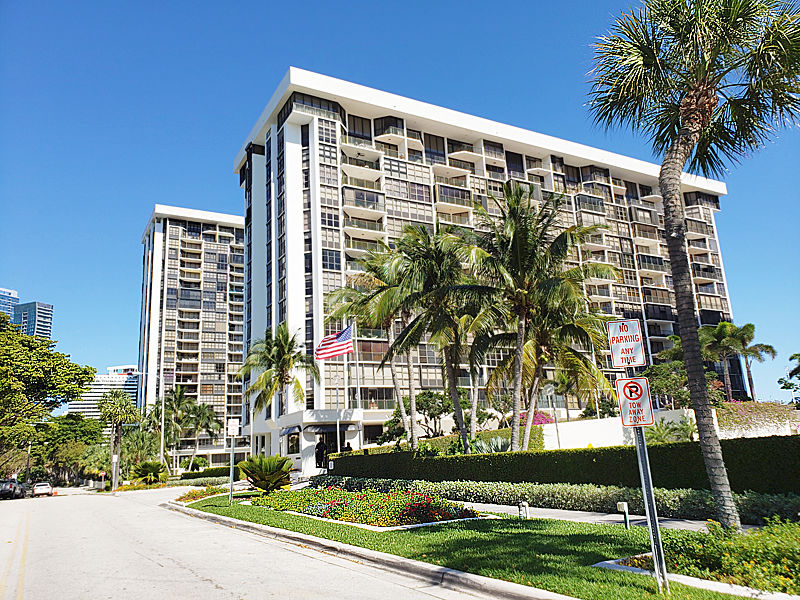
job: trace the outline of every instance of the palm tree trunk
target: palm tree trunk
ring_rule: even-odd
[[[398,378],[394,355],[393,354],[389,362],[390,371],[394,389],[395,397],[399,407],[403,428],[408,435],[410,435],[410,431],[408,418]],[[393,324],[391,322],[387,327],[387,331],[389,347],[392,347],[395,340]],[[412,444],[412,449],[414,449]]]
[[[722,363],[723,367],[724,382],[726,391],[726,397],[728,402],[733,402],[732,393],[732,386],[731,382],[730,373],[729,361],[727,357],[723,357]]]
[[[511,429],[511,451],[518,451],[520,448],[520,423],[521,401],[522,365],[524,354],[525,320],[525,315],[521,313],[518,317],[515,354],[513,368],[512,395],[512,412],[513,410]]]
[[[533,424],[538,397],[538,391],[541,379],[541,368],[538,364],[536,368],[536,373],[533,385],[531,389],[531,397],[528,406],[526,422],[522,447],[523,452],[528,449],[529,442]]]
[[[751,394],[752,401],[757,401],[756,393],[752,376],[751,369],[750,361],[748,357],[745,357],[745,363],[749,389]]]
[[[739,513],[733,501],[730,485],[724,463],[721,446],[714,426],[712,408],[708,398],[706,381],[698,333],[698,322],[692,287],[692,280],[685,238],[686,225],[681,194],[681,178],[682,170],[699,138],[702,127],[702,115],[698,109],[686,111],[677,138],[665,154],[660,171],[659,182],[663,199],[666,235],[677,306],[678,320],[691,400],[695,413],[701,449],[711,488],[716,504],[717,517],[723,525],[740,528]]]
[[[451,354],[452,350],[454,346],[444,348],[444,355],[447,374],[449,394],[454,408],[454,415],[461,437],[464,450],[466,454],[470,454],[470,447],[459,396],[457,384],[458,383],[455,359]]]
[[[477,421],[478,399],[477,378],[473,376],[471,371],[471,409],[470,432],[470,439],[475,440],[477,432]]]
[[[199,433],[196,433],[195,438],[195,444],[188,468],[187,470],[191,472],[194,460],[195,460],[196,455],[199,448]]]
[[[415,375],[414,371],[412,351],[410,349],[406,354],[406,363],[408,378],[409,400],[409,417],[411,429],[411,440],[412,450],[417,450],[419,441],[419,431],[418,416],[416,406]],[[408,325],[410,315],[407,311],[402,314],[401,322],[404,328]]]

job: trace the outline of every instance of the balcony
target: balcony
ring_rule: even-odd
[[[346,260],[346,271],[349,273],[361,273],[366,272],[366,268],[360,261],[356,260]]]
[[[342,157],[342,169],[347,176],[370,181],[374,181],[380,178],[381,174],[379,161],[372,161],[361,158],[353,158],[346,155]]]
[[[612,183],[612,187],[618,189],[624,192],[627,188],[623,180],[618,178],[612,178],[611,183]]]
[[[541,159],[537,158],[526,157],[526,171],[531,174],[538,175],[545,175],[549,173],[549,169],[547,165]]]
[[[372,140],[351,136],[342,136],[341,143],[342,150],[349,155],[355,153],[357,157],[364,157],[365,159],[376,160],[381,156],[382,151],[376,148]]]
[[[340,121],[340,115],[336,112],[295,102],[293,102],[292,109],[293,113],[295,111],[311,115],[319,116],[328,119],[336,121]]]
[[[375,252],[379,250],[381,246],[377,242],[357,239],[349,238],[349,237],[345,239],[345,250],[347,254],[357,257],[361,257],[366,255],[371,252]]]
[[[705,222],[687,218],[685,221],[686,223],[686,234],[688,239],[697,239],[701,237],[714,237],[713,228]]]
[[[463,179],[465,188],[466,186],[466,175],[471,173],[470,169],[464,168],[457,166],[460,161],[454,161],[456,165],[437,162],[438,157],[429,157],[435,160],[429,162],[428,164],[432,165],[434,176],[437,178],[455,178]]]
[[[448,213],[457,213],[464,212],[465,208],[473,209],[473,202],[470,192],[462,187],[449,187],[442,182],[437,182],[436,189],[436,207],[437,211]]]
[[[647,273],[654,273],[658,274],[662,273],[666,273],[670,271],[669,262],[664,260],[662,257],[644,254],[637,254],[637,261],[640,272]]]
[[[580,211],[588,211],[605,215],[605,205],[602,198],[595,196],[583,194],[576,194],[576,208]]]
[[[454,225],[465,227],[472,227],[470,218],[468,214],[454,214],[442,213],[437,215],[441,223],[445,224]]]
[[[470,144],[448,140],[448,155],[452,158],[474,162],[481,159],[482,155],[479,150]]]
[[[677,311],[672,307],[664,305],[650,304],[645,303],[645,318],[649,321],[654,321],[673,322],[677,320]]]
[[[360,218],[345,217],[344,222],[344,231],[349,235],[355,235],[372,239],[383,239],[385,236],[385,228],[383,222],[368,220]]]
[[[487,164],[490,164],[498,166],[505,166],[505,152],[501,145],[496,146],[488,142],[484,142],[484,154]]]
[[[381,185],[379,180],[373,180],[351,177],[345,174],[342,179],[342,184],[345,186],[350,186],[373,190],[381,191]],[[380,172],[377,172],[377,177],[380,178]]]
[[[691,265],[692,269],[692,273],[695,283],[711,283],[717,281],[722,281],[722,273],[721,269],[715,266],[695,263]]]
[[[688,250],[689,254],[695,255],[699,254],[703,254],[709,252],[710,248],[708,242],[704,237],[700,239],[691,239],[687,240]]]
[[[644,242],[646,243],[655,241],[659,243],[662,239],[662,237],[655,226],[646,226],[639,224],[634,224],[633,229],[633,236],[634,240]]]
[[[487,171],[487,176],[491,179],[505,182],[507,179],[505,172]]]
[[[384,197],[380,194],[374,192],[362,190],[350,189],[345,188],[343,191],[343,208],[345,213],[350,216],[357,217],[361,217],[374,220],[382,217],[385,212],[385,204]]]
[[[402,127],[392,126],[387,126],[379,134],[376,130],[375,140],[383,143],[399,145],[405,140],[405,132]]]
[[[448,177],[435,175],[434,178],[434,183],[464,188],[467,188],[467,182],[466,177]]]
[[[407,146],[412,149],[419,150],[424,150],[424,145],[422,132],[415,130],[411,129],[407,129]]]
[[[582,245],[582,249],[583,248],[590,251],[597,250],[605,250],[611,248],[606,242],[603,234],[597,234],[593,235],[587,236]]]

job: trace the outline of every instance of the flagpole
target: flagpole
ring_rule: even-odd
[[[357,403],[356,407],[360,409],[362,406],[362,398],[360,392],[360,380],[359,371],[358,352],[358,348],[356,336],[357,334],[356,322],[354,319],[353,324],[353,347],[354,351],[355,373],[355,382]]]
[[[344,354],[344,406],[347,407],[349,403],[349,353]],[[341,412],[337,403],[336,421],[337,441],[337,452],[341,451],[341,442],[340,438],[341,434],[340,427],[340,416]]]

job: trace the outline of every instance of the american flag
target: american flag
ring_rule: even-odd
[[[354,352],[353,351],[352,326],[349,326],[342,331],[323,337],[315,351],[315,359],[322,360]]]

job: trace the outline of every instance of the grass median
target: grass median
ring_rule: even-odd
[[[637,527],[627,530],[617,525],[598,525],[541,519],[527,520],[509,519],[452,523],[402,531],[375,532],[343,524],[329,523],[255,506],[227,505],[227,498],[216,497],[195,502],[191,507],[211,513],[298,532],[499,579],[536,587],[588,600],[660,598],[653,579],[639,575],[591,567],[593,563],[638,554],[650,550],[647,529]],[[673,598],[677,600],[732,600],[732,596],[671,584]]]

